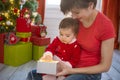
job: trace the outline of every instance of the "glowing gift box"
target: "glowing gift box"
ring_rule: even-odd
[[[37,62],[37,73],[41,73],[46,74],[56,75],[57,71],[57,65],[58,61],[45,62],[45,61],[40,60],[38,61]]]

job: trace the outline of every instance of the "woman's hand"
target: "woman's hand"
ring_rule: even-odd
[[[69,73],[72,68],[66,65],[64,62],[60,61],[58,64],[58,66],[62,67],[61,68],[61,71],[57,73],[57,76],[62,76],[70,74],[71,73]]]

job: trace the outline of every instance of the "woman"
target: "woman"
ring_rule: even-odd
[[[81,52],[80,62],[79,63],[78,68],[68,68],[68,67],[63,64],[65,63],[60,62],[60,66],[61,65],[63,70],[59,73],[58,72],[57,76],[68,75],[70,75],[64,80],[100,80],[101,78],[101,73],[104,72],[108,71],[110,67],[112,59],[114,43],[115,34],[112,22],[104,15],[95,9],[97,2],[97,0],[61,0],[61,5],[60,3],[61,11],[65,14],[71,12],[71,16],[74,18],[78,19],[80,23],[80,30],[78,34],[77,39],[82,49]]]

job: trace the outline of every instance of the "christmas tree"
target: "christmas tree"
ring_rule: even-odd
[[[35,0],[0,0],[0,33],[9,32],[13,32],[17,29],[15,28],[16,26],[16,20],[20,15],[20,14],[24,13],[23,17],[24,16],[25,17],[30,16],[30,17],[32,24],[39,24],[41,20],[41,18],[40,14],[39,14],[36,12],[38,7],[38,2]],[[24,11],[23,8],[24,10],[25,8],[25,12],[22,12],[20,11]]]

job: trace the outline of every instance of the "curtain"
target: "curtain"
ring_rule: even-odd
[[[37,10],[40,15],[41,15],[42,19],[42,24],[44,20],[44,18],[45,6],[45,4],[46,0],[37,0],[39,5],[38,8],[38,10]]]
[[[119,46],[118,41],[118,37],[119,23],[119,9],[120,5],[119,7],[120,3],[119,5],[119,0],[102,0],[102,11],[106,16],[112,20],[115,30],[116,34],[115,43],[115,47],[117,50]]]

